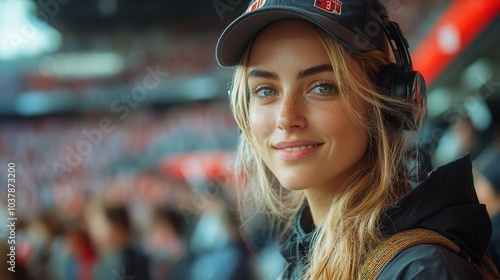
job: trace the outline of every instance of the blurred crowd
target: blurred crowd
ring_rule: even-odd
[[[98,195],[84,198],[78,215],[64,213],[57,209],[35,213],[28,217],[19,217],[16,226],[16,259],[15,274],[7,271],[9,247],[5,242],[0,243],[1,279],[87,280],[164,279],[269,279],[270,275],[278,277],[283,262],[272,248],[273,244],[261,238],[259,245],[250,247],[241,234],[235,209],[234,193],[231,188],[210,180],[201,182],[193,188],[183,182],[152,173],[144,173],[132,182],[115,182]],[[136,190],[147,189],[146,193],[152,197],[146,200]]]
[[[67,195],[63,192],[76,192],[80,190],[92,192],[105,188],[111,183],[108,179],[126,174],[130,176],[141,170],[158,169],[163,158],[174,154],[212,150],[229,150],[233,147],[237,137],[237,130],[226,103],[216,102],[201,104],[189,104],[165,110],[138,109],[122,120],[116,115],[109,113],[82,115],[71,115],[30,119],[8,120],[0,120],[0,164],[5,167],[9,161],[16,161],[18,191],[23,192],[23,204],[36,209],[51,206],[58,203],[59,197]],[[6,174],[0,173],[0,179],[5,180]]]

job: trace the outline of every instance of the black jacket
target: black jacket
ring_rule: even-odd
[[[447,237],[459,246],[463,252],[474,261],[479,262],[480,257],[485,251],[491,235],[491,223],[484,205],[479,204],[473,185],[472,168],[469,155],[439,168],[430,174],[428,178],[387,210],[382,217],[381,231],[384,235],[389,236],[397,232],[415,228],[423,228],[433,230]],[[462,257],[441,246],[422,244],[406,250],[395,258],[382,270],[377,279],[401,280],[406,279],[423,279],[427,280],[444,279],[481,279],[480,274]],[[306,204],[296,217],[295,225],[290,235],[281,245],[281,251],[289,265],[283,279],[300,279],[302,270],[306,261],[314,229],[312,225],[312,218]]]
[[[500,213],[498,214],[497,214],[491,219],[492,223],[492,234],[489,246],[488,251],[492,259],[497,266],[498,267],[500,267]]]

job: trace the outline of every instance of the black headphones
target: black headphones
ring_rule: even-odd
[[[414,130],[418,129],[426,108],[426,85],[423,76],[417,71],[413,70],[412,62],[409,50],[409,45],[400,28],[396,22],[390,20],[389,14],[383,5],[377,0],[371,0],[374,7],[380,17],[383,30],[396,59],[396,63],[392,63],[381,70],[377,81],[377,85],[381,93],[391,97],[406,100],[412,104],[412,110],[403,110],[404,119],[390,114],[386,115],[386,119],[392,126],[409,130]]]

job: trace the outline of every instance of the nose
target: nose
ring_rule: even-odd
[[[306,118],[306,105],[299,95],[291,93],[289,94],[284,94],[281,99],[277,113],[276,125],[278,129],[284,130],[288,130],[301,129],[305,128],[307,123]]]

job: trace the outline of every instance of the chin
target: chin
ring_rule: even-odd
[[[310,181],[307,183],[301,183],[300,181],[296,180],[279,180],[282,187],[283,187],[288,190],[292,191],[296,191],[305,190],[311,188]]]

